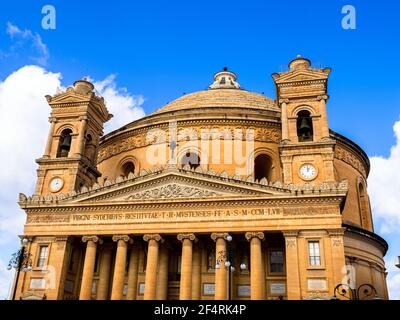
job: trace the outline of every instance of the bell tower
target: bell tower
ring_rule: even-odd
[[[310,60],[298,56],[290,62],[288,71],[272,74],[276,88],[277,100],[281,109],[282,140],[280,147],[280,153],[283,170],[283,177],[284,183],[304,184],[306,182],[317,185],[322,182],[331,182],[335,181],[333,164],[335,141],[330,138],[326,107],[326,103],[328,99],[327,87],[330,68],[312,68]]]
[[[101,175],[96,166],[97,160],[97,151],[100,138],[103,134],[103,124],[113,116],[108,113],[103,98],[98,96],[93,92],[94,88],[93,84],[84,79],[77,81],[64,92],[51,96],[45,96],[52,110],[49,118],[50,128],[44,155],[36,161],[39,166],[37,173],[38,177],[34,194],[41,195],[62,193],[66,194],[78,190],[84,186],[91,186],[97,179]]]

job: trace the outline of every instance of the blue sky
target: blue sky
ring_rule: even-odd
[[[116,86],[126,88],[130,94],[144,96],[143,110],[148,113],[183,94],[206,88],[212,81],[212,74],[226,66],[237,73],[242,87],[276,98],[271,73],[282,70],[298,54],[311,59],[315,66],[328,66],[332,68],[329,85],[330,100],[328,104],[330,127],[358,143],[371,156],[378,155],[388,158],[392,146],[397,145],[392,125],[399,120],[400,92],[400,45],[398,40],[400,31],[399,1],[286,1],[117,1],[107,2],[70,0],[66,1],[8,1],[0,5],[0,80],[4,81],[11,73],[28,64],[33,64],[34,47],[21,44],[6,33],[7,22],[38,35],[48,49],[49,56],[41,66],[49,71],[62,73],[62,85],[68,85],[87,74],[94,79],[105,79],[111,74],[116,74]],[[55,30],[41,29],[41,8],[50,3],[56,8],[57,25]],[[344,30],[341,25],[342,16],[341,9],[346,3],[356,7],[356,30]],[[389,232],[385,237],[391,245],[390,255],[400,255],[399,233]],[[381,222],[378,217],[375,227],[379,233]]]

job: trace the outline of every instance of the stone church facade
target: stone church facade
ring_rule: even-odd
[[[272,74],[276,89],[276,100],[240,88],[236,74],[226,69],[215,74],[214,81],[208,89],[185,95],[144,117],[103,136],[103,124],[111,118],[103,98],[97,95],[92,84],[85,80],[78,80],[64,92],[46,97],[51,109],[49,135],[43,156],[37,160],[38,166],[35,193],[29,197],[20,193],[19,204],[27,216],[23,237],[28,240],[25,246],[31,257],[32,271],[21,273],[15,287],[17,299],[127,299],[330,299],[335,287],[343,282],[358,286],[365,283],[375,286],[379,298],[387,299],[386,275],[383,257],[387,250],[387,243],[374,232],[366,182],[369,171],[369,158],[354,142],[329,129],[327,115],[327,87],[330,68],[313,68],[309,60],[299,56],[290,62],[288,71]]]

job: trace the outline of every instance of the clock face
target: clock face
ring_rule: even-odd
[[[58,177],[54,178],[50,181],[50,189],[52,192],[56,192],[60,190],[63,186],[63,182],[64,183],[62,179]]]
[[[300,167],[299,172],[300,176],[305,180],[310,180],[314,179],[317,175],[317,170],[313,165],[309,164],[305,164]]]

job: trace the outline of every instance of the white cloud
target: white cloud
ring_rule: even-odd
[[[11,283],[12,272],[4,270],[4,261],[8,261],[12,252],[18,249],[18,240],[17,235],[22,233],[25,218],[25,214],[17,205],[19,191],[29,195],[33,194],[37,166],[34,160],[43,154],[49,128],[48,118],[51,110],[44,96],[48,94],[52,95],[56,92],[58,87],[62,87],[61,81],[62,77],[60,73],[50,72],[39,66],[30,65],[21,68],[10,75],[0,83],[0,169],[0,220],[0,299],[4,299]],[[143,96],[131,96],[125,88],[118,88],[115,83],[115,76],[109,76],[104,80],[96,82],[97,89],[104,97],[108,107],[113,114],[115,119],[110,128],[125,124],[144,115],[143,109],[139,107],[143,102]],[[22,32],[10,26],[10,33],[17,33]]]
[[[6,31],[10,38],[15,41],[11,47],[9,52],[2,52],[2,56],[7,57],[17,52],[17,49],[24,48],[24,51],[26,51],[33,55],[30,58],[31,60],[40,65],[46,65],[48,60],[50,56],[48,48],[46,44],[42,40],[42,39],[38,33],[33,33],[30,29],[21,30],[18,26],[14,25],[10,22],[7,22],[7,26]]]
[[[9,297],[11,289],[11,285],[10,285],[13,279],[14,274],[15,273],[7,269],[6,263],[1,259],[0,260],[0,300],[3,300]]]
[[[400,269],[395,265],[399,263],[397,256],[391,256],[385,257],[385,264],[387,268],[388,275],[387,276],[387,282],[389,294],[389,299],[394,300],[400,300]]]
[[[371,172],[368,179],[368,188],[371,201],[371,205],[375,219],[381,222],[380,233],[388,233],[398,231],[400,226],[400,142],[400,121],[397,121],[393,127],[396,139],[396,143],[391,149],[389,157],[375,156],[370,158],[371,164]]]
[[[130,95],[126,88],[117,88],[115,81],[116,76],[112,74],[105,79],[94,83],[96,89],[105,100],[109,112],[115,116],[105,124],[105,132],[109,132],[118,128],[145,115],[143,108],[141,106],[144,102],[144,97],[141,95]]]

